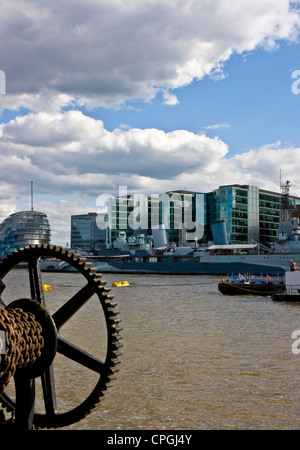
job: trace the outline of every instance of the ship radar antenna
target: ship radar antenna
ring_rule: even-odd
[[[288,195],[291,187],[292,187],[292,185],[290,181],[288,179],[285,183],[280,182],[280,187],[282,191],[283,196],[284,195]]]

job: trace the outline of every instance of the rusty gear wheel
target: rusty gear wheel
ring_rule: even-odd
[[[35,412],[33,420],[34,428],[56,428],[70,425],[84,418],[100,401],[114,377],[119,356],[120,342],[120,322],[116,308],[116,304],[112,302],[113,296],[111,296],[102,279],[102,275],[98,273],[86,259],[62,247],[47,245],[38,245],[24,248],[4,258],[0,264],[0,281],[13,269],[21,263],[28,263],[29,285],[32,299],[42,304],[47,309],[47,296],[43,291],[43,285],[39,262],[41,257],[50,257],[59,259],[67,263],[84,277],[86,282],[77,292],[61,304],[56,311],[51,314],[57,330],[57,349],[53,364],[58,354],[62,355],[71,361],[77,363],[92,373],[95,380],[85,400],[74,407],[73,403],[66,411],[59,412],[57,404],[58,396],[55,389],[55,371],[52,365],[41,375],[42,394],[45,412]],[[104,351],[100,358],[92,355],[64,338],[60,332],[62,328],[92,297],[100,301],[104,325],[102,332],[105,336]],[[0,397],[0,401],[7,411],[14,411],[16,406],[14,398],[5,391]],[[72,378],[72,373],[67,375],[66,383],[71,391],[73,382],[68,380],[68,375]],[[9,303],[17,299],[9,298]],[[94,333],[91,329],[86,332]]]

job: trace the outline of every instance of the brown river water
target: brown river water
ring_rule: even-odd
[[[64,428],[79,430],[222,430],[254,429],[261,430],[300,429],[300,355],[292,351],[293,331],[300,329],[300,304],[274,303],[270,297],[225,297],[217,290],[220,277],[208,276],[124,275],[102,274],[109,287],[115,281],[126,280],[130,283],[129,287],[110,289],[117,303],[122,323],[122,356],[114,384],[109,389],[100,405],[81,421]],[[91,382],[85,369],[69,366],[58,354],[54,365],[58,402],[62,409],[81,397],[85,398]],[[95,312],[92,300],[68,323],[66,333],[80,346],[95,350],[101,320]],[[50,312],[58,307],[63,297],[70,298],[82,284],[82,275],[75,273],[45,273],[42,281],[52,284],[52,290],[45,293],[47,306]],[[17,269],[10,271],[5,280],[7,297],[12,298],[24,297],[24,290],[28,283],[26,270]]]

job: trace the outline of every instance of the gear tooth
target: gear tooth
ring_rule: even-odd
[[[114,340],[112,344],[112,351],[117,351],[121,348],[123,347],[122,343],[120,343],[118,338]]]
[[[102,280],[102,274],[97,271],[96,272],[94,277],[95,281],[99,281]]]
[[[94,280],[96,284],[100,287],[104,286],[108,283],[106,281],[102,279],[102,276],[99,276],[99,274],[97,271],[94,275]]]
[[[119,370],[118,368],[112,368],[111,370],[110,368],[110,373],[108,375],[108,383],[113,382],[116,378],[115,374],[120,371]]]
[[[119,311],[116,309],[118,305],[116,304],[118,303],[110,303],[108,306],[108,311],[115,312],[113,313],[119,314]]]
[[[102,295],[105,295],[106,297],[105,302],[106,304],[111,301],[110,300],[109,292],[111,291],[110,287],[104,286],[101,287]]]
[[[112,354],[114,354],[116,358],[119,358],[117,359],[121,358],[122,354],[121,349],[122,351],[123,346],[124,345],[120,344],[117,349],[112,351]]]
[[[107,282],[105,281],[100,279],[99,281],[96,277],[95,282],[98,286],[99,290],[100,289],[104,288],[107,284]],[[94,276],[97,277],[97,275]]]
[[[113,348],[112,353],[114,360],[117,359],[122,356],[122,354],[120,350],[121,347],[117,348],[119,349],[114,349]]]
[[[116,326],[115,328],[115,332],[113,334],[115,340],[123,339],[123,338],[120,334],[120,333],[123,329],[122,327]]]
[[[77,254],[73,253],[70,254],[70,259],[73,261],[77,261],[79,258]]]
[[[121,313],[120,312],[117,307],[119,305],[116,303],[110,303],[107,307],[107,311],[108,311],[115,316],[117,316]]]
[[[80,265],[80,267],[84,269],[87,259],[86,258],[81,256],[77,254],[74,254],[74,260],[77,260],[79,265]]]
[[[111,368],[114,370],[114,374],[117,369],[118,371],[117,366],[121,363],[120,361],[116,359],[117,360],[112,360],[110,365],[110,369]]]
[[[115,308],[119,305],[117,303],[113,303],[111,302],[109,306],[112,308]]]
[[[117,317],[114,317],[113,319],[114,325],[119,325],[117,324],[121,323],[121,319]]]
[[[62,256],[67,259],[71,259],[72,258],[72,254],[73,255],[76,253],[68,249],[62,248],[61,253]]]
[[[118,326],[120,324],[116,324],[116,326],[112,325],[112,331],[111,329],[112,333],[113,341],[115,343],[117,343],[120,338],[121,338],[120,331],[122,331],[122,328]]]
[[[115,319],[118,315],[118,313],[110,312],[109,315],[109,319],[113,321],[115,320]]]
[[[123,336],[119,333],[124,329],[120,326],[116,326],[118,327],[115,327],[115,331],[113,333],[113,340],[114,344],[117,344],[118,346],[119,340],[123,340]]]

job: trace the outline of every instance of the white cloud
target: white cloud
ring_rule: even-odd
[[[39,211],[46,212],[51,226],[51,240],[53,244],[65,246],[68,242],[70,245],[70,219],[71,215],[82,214],[86,214],[90,212],[95,212],[95,206],[92,210],[78,201],[73,199],[61,199],[54,201],[49,199],[41,200],[34,202],[34,210]]]
[[[164,91],[163,96],[164,100],[164,104],[171,106],[173,106],[179,104],[179,101],[177,97],[173,94],[172,94],[168,91]]]
[[[1,7],[0,44],[1,69],[5,71],[7,79],[7,93],[5,104],[12,109],[22,105],[34,110],[50,111],[73,100],[88,104],[91,108],[99,105],[119,107],[128,99],[141,98],[147,100],[153,98],[160,89],[175,89],[189,84],[195,79],[201,79],[207,75],[222,76],[222,64],[235,52],[240,53],[253,50],[258,47],[275,48],[277,41],[282,39],[291,40],[296,38],[299,28],[299,15],[289,7],[289,0],[234,0],[225,2],[221,0],[150,0],[146,2],[118,0],[87,0],[83,3],[78,0],[58,0],[42,3],[37,0],[11,0]],[[177,104],[173,93],[164,97],[169,104]]]
[[[150,0],[143,2],[136,0],[87,0],[83,3],[78,0],[56,0],[49,2],[34,0],[11,0],[1,5],[0,44],[0,69],[6,73],[6,95],[1,96],[0,112],[5,108],[18,111],[22,106],[32,112],[0,126],[1,179],[0,216],[2,220],[28,200],[30,180],[34,180],[38,197],[37,208],[48,213],[57,239],[60,234],[64,245],[71,214],[96,207],[96,197],[102,193],[117,193],[119,186],[127,186],[129,192],[159,193],[172,189],[186,188],[204,192],[212,190],[220,185],[233,183],[252,184],[278,191],[279,170],[296,180],[300,169],[297,157],[300,149],[286,146],[280,143],[251,150],[235,157],[228,157],[228,146],[218,138],[211,139],[205,135],[179,130],[168,133],[157,129],[137,129],[124,125],[113,131],[108,131],[102,121],[93,119],[76,110],[64,112],[62,108],[86,105],[89,109],[100,106],[122,108],[126,101],[139,98],[148,101],[161,92],[164,104],[171,106],[179,104],[175,90],[207,76],[216,79],[224,77],[223,64],[235,53],[250,52],[258,48],[273,49],[279,40],[295,40],[299,31],[299,15],[289,7],[289,0]],[[227,127],[226,123],[209,125],[206,129],[214,130]]]
[[[228,157],[228,146],[218,138],[213,138],[183,130],[176,130],[168,133],[157,129],[117,129],[108,132],[102,121],[88,117],[78,111],[69,111],[64,113],[54,114],[47,113],[29,114],[0,126],[0,151],[2,155],[2,181],[14,197],[23,192],[32,178],[38,183],[40,195],[75,195],[96,196],[104,192],[116,192],[119,185],[127,185],[129,190],[159,193],[164,190],[185,186],[197,190],[208,190],[213,189],[224,183],[254,183],[266,188],[266,183],[275,187],[280,169],[296,179],[296,174],[299,169],[298,149],[278,143],[251,150],[233,157]]]
[[[230,125],[226,123],[218,123],[220,124],[215,124],[200,128],[203,130],[211,131],[214,131],[220,129],[229,129],[230,127]]]
[[[0,127],[0,151],[4,155],[3,164],[6,168],[6,174],[11,177],[13,173],[33,174],[40,179],[44,179],[44,187],[55,193],[68,192],[80,189],[95,190],[96,186],[102,187],[109,177],[116,179],[130,176],[136,180],[140,177],[152,179],[176,178],[181,172],[192,173],[200,167],[205,168],[211,164],[211,159],[225,156],[228,150],[226,144],[216,138],[212,139],[183,130],[178,130],[168,133],[155,129],[133,129],[125,130],[117,129],[112,132],[106,130],[102,121],[90,118],[77,111],[69,111],[61,114],[38,113],[20,117]],[[16,174],[12,181],[17,182]]]
[[[297,174],[300,169],[300,164],[299,155],[300,149],[280,142],[276,142],[235,156],[230,160],[231,164],[236,168],[239,180],[244,178],[244,184],[254,184],[258,186],[277,191],[279,188],[280,170],[287,179],[294,181],[293,194],[300,196],[300,186],[297,181],[298,177]]]
[[[5,109],[17,111],[22,107],[31,111],[40,111],[52,113],[59,112],[63,108],[72,105],[74,101],[72,97],[69,95],[61,93],[57,93],[50,92],[45,89],[43,92],[37,93],[23,93],[15,95],[5,95],[1,96],[0,109],[0,116]],[[78,107],[80,105],[77,103]]]
[[[173,189],[186,189],[204,192],[212,191],[219,186],[233,183],[250,184],[279,192],[279,170],[290,180],[294,181],[293,193],[300,196],[300,187],[296,185],[300,169],[299,148],[285,145],[280,142],[254,149],[232,157],[228,156],[228,146],[218,138],[212,138],[183,130],[177,130],[169,133],[155,129],[136,129],[107,131],[102,121],[90,118],[77,111],[69,111],[62,113],[41,113],[18,117],[7,124],[0,125],[0,145],[2,177],[1,181],[0,216],[2,220],[16,210],[21,209],[21,202],[29,208],[30,202],[30,181],[34,180],[35,208],[46,212],[49,216],[53,231],[53,242],[64,245],[69,238],[70,216],[77,213],[95,211],[98,196],[105,193],[118,194],[119,186],[127,186],[128,193],[158,194]]]

